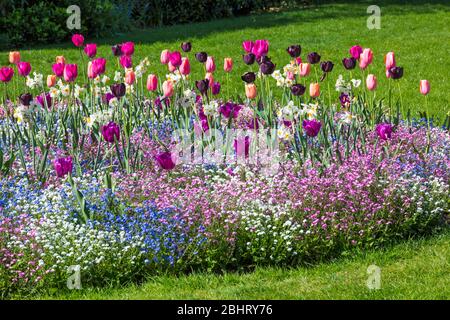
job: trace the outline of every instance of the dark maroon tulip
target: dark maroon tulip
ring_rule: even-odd
[[[321,56],[316,52],[312,52],[308,54],[307,59],[310,64],[316,64],[320,62]]]
[[[294,96],[300,96],[304,94],[306,89],[306,87],[304,85],[300,84],[295,84],[291,86],[291,91]]]
[[[54,168],[58,177],[61,178],[65,176],[67,174],[72,172],[73,166],[72,157],[68,156],[70,157],[54,159],[56,160],[53,161]]]
[[[120,83],[118,84],[114,84],[110,86],[111,91],[115,97],[119,99],[120,98],[125,95],[126,91],[126,87],[124,83]]]
[[[325,61],[320,64],[322,71],[326,73],[331,72],[334,66],[334,64],[330,61]]]
[[[267,56],[260,56],[256,58],[257,63],[260,65],[263,63],[267,62],[271,62],[271,58]]]
[[[120,56],[121,56],[122,53],[121,46],[122,45],[118,44],[111,47],[113,55],[117,57]]]
[[[400,79],[403,75],[403,67],[393,67],[389,69],[389,73],[393,79]]]
[[[296,58],[300,56],[301,52],[301,46],[299,45],[292,45],[287,48],[288,55],[289,54],[292,58]]]
[[[119,141],[120,137],[120,130],[119,126],[115,123],[111,121],[109,124],[101,127],[101,132],[103,137],[107,142],[112,143],[116,140]]]
[[[255,81],[256,77],[255,73],[253,72],[248,72],[241,76],[241,78],[242,80],[247,83],[253,83]]]
[[[303,128],[308,136],[313,137],[317,136],[319,132],[321,127],[321,123],[318,121],[314,119],[312,120],[304,120],[303,123]]]
[[[262,74],[268,75],[272,74],[275,70],[275,64],[274,64],[270,61],[265,61],[267,62],[263,62],[260,66],[260,70]]]
[[[165,170],[170,170],[174,169],[176,165],[175,160],[171,153],[169,152],[163,152],[155,156],[155,159],[161,168]]]
[[[392,130],[392,125],[387,123],[381,123],[376,126],[376,132],[378,136],[381,140],[386,140],[391,138]]]
[[[252,53],[247,53],[249,54],[243,55],[243,60],[246,65],[252,65],[255,61],[256,56]]]
[[[195,57],[200,63],[204,63],[208,60],[207,59],[208,56],[206,52],[199,52],[195,54]]]
[[[199,90],[202,95],[206,94],[209,88],[209,79],[204,79],[202,80],[196,81],[196,86],[198,90]]]
[[[352,57],[348,58],[344,58],[342,61],[343,65],[344,65],[345,69],[350,70],[354,69],[356,65],[356,59]]]
[[[21,95],[20,94],[19,99],[20,103],[25,106],[29,106],[33,98],[31,94],[30,93],[26,93]]]
[[[182,48],[183,52],[190,52],[192,48],[192,46],[190,42],[183,42],[181,45],[181,50]]]

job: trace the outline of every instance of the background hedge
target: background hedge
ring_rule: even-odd
[[[66,24],[68,16],[66,10],[68,6],[75,4],[81,8],[81,30],[75,32],[80,32],[86,35],[99,36],[120,31],[126,31],[133,27],[144,27],[204,21],[220,18],[248,14],[253,11],[266,10],[275,7],[284,7],[292,5],[307,4],[312,0],[287,0],[283,1],[277,0],[178,0],[174,1],[158,0],[23,0],[0,0],[0,13],[3,18],[0,21],[0,33],[5,34],[10,45],[21,47],[37,43],[43,44],[48,43],[53,43],[68,39],[73,31],[67,29]]]

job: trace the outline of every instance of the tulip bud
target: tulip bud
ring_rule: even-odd
[[[56,56],[56,60],[55,58],[56,63],[66,64],[64,63],[66,63],[65,58],[64,56]]]
[[[73,82],[76,78],[78,74],[77,69],[77,65],[75,64],[68,64],[64,66],[64,80],[67,82]]]
[[[211,91],[213,95],[218,95],[220,93],[220,89],[221,87],[219,82],[214,82],[211,88]]]
[[[147,80],[147,90],[152,91],[153,91],[157,90],[158,82],[157,76],[153,74],[149,74]]]
[[[299,68],[299,74],[301,77],[305,77],[309,75],[311,67],[312,66],[308,63],[300,63]]]
[[[125,83],[129,85],[132,85],[135,81],[136,78],[135,73],[133,70],[128,70],[127,72],[126,70],[125,77]]]
[[[345,58],[342,60],[343,66],[344,64],[345,69],[350,70],[354,69],[356,65],[356,59],[352,57],[350,58]]]
[[[307,59],[310,64],[316,64],[320,62],[321,56],[316,52],[312,52],[308,54]]]
[[[125,54],[123,57],[122,55],[119,61],[121,66],[126,69],[132,67],[132,60],[131,56],[127,56]]]
[[[181,50],[182,48],[183,52],[190,52],[192,48],[192,46],[190,42],[183,42],[181,45]]]
[[[178,69],[170,62],[172,61],[169,61],[167,65],[168,67],[169,72],[173,73],[174,72]]]
[[[232,58],[225,58],[224,61],[224,71],[227,72],[231,72],[233,67],[233,63]]]
[[[33,99],[32,95],[30,93],[27,93],[20,95],[19,98],[20,103],[25,106],[29,106],[31,102]]]
[[[55,86],[56,82],[56,75],[48,75],[47,78],[47,85],[49,88]]]
[[[299,57],[301,53],[301,46],[299,45],[290,45],[286,50],[291,57],[294,58]]]
[[[323,72],[327,73],[332,71],[334,64],[330,61],[325,61],[320,64],[320,65]]]
[[[355,60],[359,59],[362,52],[363,52],[363,48],[361,46],[357,45],[356,46],[352,46],[349,51],[349,52],[351,55]]]
[[[74,34],[72,37],[72,41],[75,46],[78,47],[82,47],[84,43],[84,39],[83,35],[79,34]]]
[[[320,88],[319,83],[311,83],[310,86],[310,96],[313,98],[317,98],[320,94]]]
[[[65,65],[61,63],[56,63],[52,65],[52,70],[54,74],[58,77],[63,77],[64,69]]]
[[[253,83],[248,83],[246,84],[245,85],[245,92],[248,99],[254,99],[257,95],[257,88],[255,84]]]
[[[168,64],[170,60],[170,51],[166,49],[161,52],[160,61],[163,64]]]
[[[367,49],[364,49],[360,56],[360,68],[363,69],[367,68],[367,66],[371,64],[373,59],[373,53],[371,49],[369,48],[365,48]]]
[[[368,90],[372,91],[376,89],[377,85],[377,79],[374,74],[369,74],[367,77],[366,81],[366,85],[368,89]]]
[[[430,84],[428,80],[420,80],[420,93],[423,95],[427,95],[429,93],[430,89]]]
[[[95,44],[86,44],[86,45],[84,49],[85,54],[90,58],[93,58],[97,53],[97,45]]]
[[[122,55],[131,56],[134,54],[134,43],[132,42],[125,42],[127,43],[123,43],[120,47]]]
[[[88,63],[88,70],[87,74],[89,79],[93,79],[97,76],[94,72],[92,63],[90,60]]]
[[[0,68],[0,81],[4,83],[10,82],[14,74],[14,72],[13,68],[9,67],[4,67]]]
[[[169,80],[165,80],[163,84],[163,91],[164,97],[171,97],[173,94],[174,90],[173,86],[173,82]]]
[[[206,52],[199,52],[195,54],[196,59],[201,63],[205,63],[207,60],[207,58],[208,56]]]
[[[21,58],[20,56],[20,52],[16,51],[14,51],[9,53],[9,61],[11,64],[15,64],[19,63]]]
[[[251,41],[244,41],[242,44],[243,49],[248,53],[252,52],[253,47],[254,43]]]
[[[295,84],[291,86],[291,91],[294,96],[300,96],[304,94],[306,89],[306,87],[301,84]]]
[[[389,71],[390,76],[394,79],[400,79],[403,75],[403,67],[394,67],[390,69],[388,69]]]
[[[251,65],[255,62],[256,56],[252,53],[247,53],[249,54],[243,55],[243,60],[246,65]]]
[[[181,74],[184,75],[189,75],[190,73],[191,72],[189,59],[187,57],[183,57],[182,60],[181,64],[179,69]]]
[[[17,65],[17,67],[19,75],[24,77],[28,76],[31,71],[31,64],[28,62],[19,62]]]
[[[216,69],[216,67],[214,59],[212,56],[208,56],[206,62],[206,71],[209,73],[211,73],[215,71]]]
[[[384,60],[386,69],[391,69],[391,68],[396,66],[395,57],[394,52],[388,52],[385,57]]]

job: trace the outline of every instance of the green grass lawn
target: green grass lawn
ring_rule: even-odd
[[[413,240],[381,250],[356,253],[350,257],[339,259],[333,262],[320,264],[309,268],[302,267],[289,270],[273,268],[258,268],[253,273],[241,274],[228,273],[224,275],[198,274],[177,277],[173,276],[160,276],[149,279],[141,287],[136,285],[120,288],[105,289],[85,288],[79,291],[70,291],[56,292],[52,295],[33,297],[39,299],[450,299],[450,229],[443,233],[427,239]],[[381,268],[381,290],[369,290],[366,283],[368,277],[367,269],[372,263]]]
[[[189,55],[193,70],[192,79],[202,78],[203,69],[194,59],[194,52],[206,51],[215,57],[221,71],[224,57],[232,57],[235,62],[235,68],[231,76],[230,95],[238,93],[243,95],[243,84],[239,76],[249,69],[241,60],[242,51],[241,42],[247,39],[268,39],[270,43],[270,55],[280,68],[290,61],[284,49],[292,44],[302,44],[302,57],[305,58],[308,52],[317,51],[322,55],[322,59],[334,61],[336,65],[329,80],[332,88],[338,75],[347,73],[341,63],[342,58],[348,56],[348,48],[356,43],[374,50],[374,63],[369,70],[379,78],[379,87],[376,91],[378,97],[387,95],[387,83],[384,73],[383,57],[386,52],[395,51],[398,65],[404,66],[404,77],[400,81],[404,105],[416,111],[423,110],[424,98],[418,93],[419,79],[428,79],[431,83],[431,93],[429,99],[431,112],[438,115],[442,118],[449,110],[450,97],[448,93],[450,38],[450,6],[443,1],[434,1],[423,5],[418,1],[409,1],[405,4],[397,4],[401,1],[378,1],[381,11],[381,30],[370,30],[365,26],[369,15],[366,11],[371,2],[356,3],[342,3],[276,13],[265,14],[153,29],[136,30],[128,34],[113,35],[109,38],[86,40],[100,44],[98,55],[112,59],[110,45],[129,40],[138,43],[135,56],[136,63],[146,56],[150,57],[151,65],[150,72],[162,75],[167,73],[165,67],[159,63],[160,51],[164,49],[179,50],[181,41],[193,41],[193,50]],[[21,49],[23,60],[31,62],[34,70],[47,74],[51,73],[51,67],[56,55],[64,55],[70,63],[80,63],[79,51],[70,43],[66,43],[27,50]],[[7,65],[7,53],[10,49],[3,42],[0,46],[0,65]],[[227,92],[224,72],[217,72],[215,78],[223,83],[223,93]],[[110,61],[107,67],[110,74],[116,66],[114,61]],[[353,77],[361,77],[359,70],[354,70]],[[325,81],[323,90],[329,85]],[[333,91],[336,100],[339,95]]]

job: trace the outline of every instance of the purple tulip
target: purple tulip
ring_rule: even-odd
[[[376,126],[376,132],[378,136],[381,140],[386,140],[391,138],[392,130],[392,125],[387,123],[381,123]]]
[[[204,63],[208,60],[207,59],[208,56],[206,52],[199,52],[195,54],[195,57],[200,63]]]
[[[274,64],[269,60],[270,61],[263,62],[260,66],[260,70],[262,74],[268,75],[272,74],[275,70],[275,64]]]
[[[73,157],[69,156],[65,158],[59,158],[54,160],[53,163],[54,168],[58,177],[61,178],[65,176],[67,174],[71,173],[73,168],[72,158]]]
[[[115,123],[111,121],[109,124],[101,127],[101,132],[103,137],[107,142],[112,143],[116,140],[119,141],[120,137],[120,127]]]
[[[233,102],[227,102],[219,107],[219,112],[226,118],[230,118],[231,115],[232,117],[233,118],[237,118],[238,114],[242,107],[240,105],[232,103]]]
[[[403,67],[399,67],[395,66],[397,67],[393,67],[388,70],[389,74],[391,75],[392,79],[400,79],[403,75]]]
[[[110,86],[111,91],[115,97],[119,99],[120,98],[125,95],[126,91],[126,87],[124,83],[120,83],[118,84],[114,84]]]
[[[354,69],[356,65],[356,59],[352,57],[350,58],[345,58],[342,60],[343,66],[344,64],[345,69],[350,70]]]
[[[255,62],[256,56],[252,53],[247,53],[249,54],[243,55],[243,60],[246,65],[251,65]]]
[[[293,84],[291,88],[291,93],[295,96],[300,96],[304,94],[306,89],[306,87],[304,85],[300,84]]]
[[[312,52],[308,54],[307,59],[310,64],[316,64],[320,62],[321,56],[316,52]]]
[[[109,93],[104,94],[102,97],[102,102],[108,105],[109,105],[110,100],[115,97],[113,94],[108,92]]]
[[[244,154],[245,154],[245,158],[248,158],[249,154],[250,143],[250,139],[247,135],[244,139],[240,138],[241,139],[235,139],[234,142],[234,149],[236,153],[237,156],[241,156]]]
[[[36,100],[40,106],[50,108],[52,105],[52,99],[49,93],[44,94],[44,93],[42,94],[37,96],[36,99]]]
[[[299,45],[291,45],[286,49],[288,53],[292,58],[296,58],[300,56],[301,52],[301,46]]]
[[[211,89],[213,95],[216,95],[220,93],[220,91],[221,87],[219,82],[214,82]]]
[[[330,61],[325,61],[320,64],[322,71],[326,73],[331,72],[334,66],[334,64]]]
[[[31,94],[30,93],[26,93],[21,95],[20,94],[19,99],[20,103],[25,106],[29,106],[33,98]]]
[[[308,136],[311,137],[316,137],[318,134],[321,128],[321,123],[318,121],[314,119],[312,120],[304,120],[303,123],[303,128]]]
[[[183,52],[190,52],[192,48],[192,46],[190,42],[183,42],[181,45],[181,50],[182,48]]]
[[[163,152],[155,156],[155,159],[161,168],[165,170],[171,170],[175,168],[176,164],[175,157],[169,152]]]
[[[206,94],[209,88],[209,79],[204,79],[202,80],[196,81],[196,86],[198,90],[199,90],[202,95]]]
[[[342,94],[341,92],[340,98],[339,96],[340,102],[342,107],[348,107],[350,105],[351,101],[349,95],[343,92]]]

